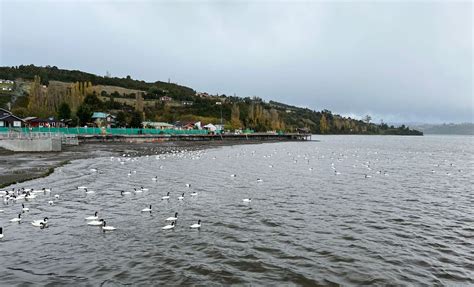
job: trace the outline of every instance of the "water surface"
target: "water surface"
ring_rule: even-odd
[[[134,158],[128,157],[107,157],[74,161],[47,177],[20,184],[14,187],[38,188],[49,187],[54,191],[25,203],[32,210],[24,215],[23,224],[9,223],[21,209],[21,202],[0,205],[0,226],[4,227],[5,238],[0,243],[0,285],[87,285],[98,286],[167,284],[172,285],[200,284],[208,286],[225,284],[282,285],[383,285],[387,284],[418,285],[474,285],[474,217],[473,164],[474,146],[472,137],[427,136],[423,137],[326,136],[316,137],[320,142],[292,142],[224,147],[203,151]],[[104,234],[99,228],[86,225],[85,218],[96,212],[118,230]],[[41,231],[29,223],[45,216],[50,218],[50,227]],[[177,228],[164,232],[165,219],[179,212]],[[122,198],[120,190],[131,191],[142,186],[150,190]],[[75,187],[86,185],[96,194],[87,195]],[[199,231],[188,229],[199,219],[203,221]],[[153,208],[153,213],[140,213],[149,203]],[[169,201],[160,200],[168,192],[172,195]],[[251,204],[242,203],[243,198],[252,198]],[[185,200],[181,202],[176,198],[184,192]],[[49,200],[55,200],[54,206],[47,205]],[[194,197],[189,196],[192,191],[199,193]]]

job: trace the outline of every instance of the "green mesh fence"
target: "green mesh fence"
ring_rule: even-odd
[[[38,127],[34,128],[17,128],[12,130],[19,131],[27,133],[30,132],[43,132],[62,133],[66,134],[89,135],[102,135],[106,134],[111,135],[157,135],[161,134],[166,135],[204,135],[208,134],[208,130],[174,130],[170,129],[166,130],[151,129],[129,128],[104,128],[86,127],[64,128],[53,128]],[[5,127],[0,127],[0,132],[6,133],[11,130]]]

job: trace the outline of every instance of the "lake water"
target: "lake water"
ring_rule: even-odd
[[[157,157],[109,157],[74,161],[47,177],[20,184],[16,187],[35,188],[53,188],[52,192],[25,203],[31,210],[24,214],[22,224],[8,222],[21,211],[21,202],[0,205],[2,210],[0,222],[6,236],[0,242],[0,285],[86,285],[99,286],[167,284],[172,285],[299,285],[308,286],[337,284],[348,285],[392,284],[411,285],[474,285],[474,157],[474,137],[430,136],[421,137],[363,136],[312,136],[320,142],[291,142],[233,146]],[[117,230],[106,234],[98,227],[86,225],[85,217],[93,215],[95,211]],[[167,217],[172,216],[179,212],[176,229],[162,230]],[[49,228],[40,229],[31,225],[30,221],[49,217]],[[150,190],[122,197],[119,190],[131,191],[142,186]],[[201,230],[193,230],[188,227],[199,219],[203,220]],[[96,192],[90,195],[76,188],[83,185]],[[150,203],[153,213],[141,213]],[[171,200],[160,200],[169,191]],[[176,198],[184,192],[186,197],[182,202]],[[251,198],[251,203],[243,203],[243,198]]]

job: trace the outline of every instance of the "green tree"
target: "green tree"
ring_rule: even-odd
[[[321,134],[324,134],[328,132],[329,130],[329,128],[328,123],[324,114],[321,116],[320,123],[320,130]]]
[[[70,119],[71,117],[71,110],[68,104],[64,102],[63,101],[59,107],[58,112],[58,118],[61,119]]]
[[[85,104],[81,104],[78,108],[76,114],[76,115],[79,120],[80,127],[85,125],[89,122],[91,121],[92,112],[89,106]]]
[[[87,95],[84,99],[83,104],[88,106],[92,111],[100,111],[104,108],[104,104],[103,103],[97,96],[95,93]]]
[[[117,128],[118,127],[126,127],[127,123],[127,119],[126,114],[122,111],[121,111],[117,113],[116,120],[115,120]]]
[[[133,112],[132,113],[131,118],[129,124],[130,127],[133,128],[141,128],[142,126],[142,113],[135,111]]]
[[[231,125],[232,129],[237,129],[241,128],[240,116],[240,112],[239,107],[238,105],[234,103],[231,110]]]
[[[370,115],[366,115],[364,118],[364,122],[367,124],[369,124],[372,119]]]

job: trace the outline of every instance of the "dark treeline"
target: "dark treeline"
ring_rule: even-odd
[[[128,76],[124,78],[101,76],[96,75],[76,70],[70,70],[60,69],[55,66],[51,66],[41,67],[33,65],[21,65],[14,67],[0,67],[0,78],[14,80],[19,78],[23,79],[34,80],[34,76],[40,76],[42,85],[48,85],[49,81],[76,82],[89,82],[93,85],[105,85],[116,86],[125,88],[145,91],[149,91],[152,93],[159,93],[184,100],[190,100],[195,93],[193,89],[175,84],[158,81],[152,83],[148,83],[144,81],[135,80]]]

